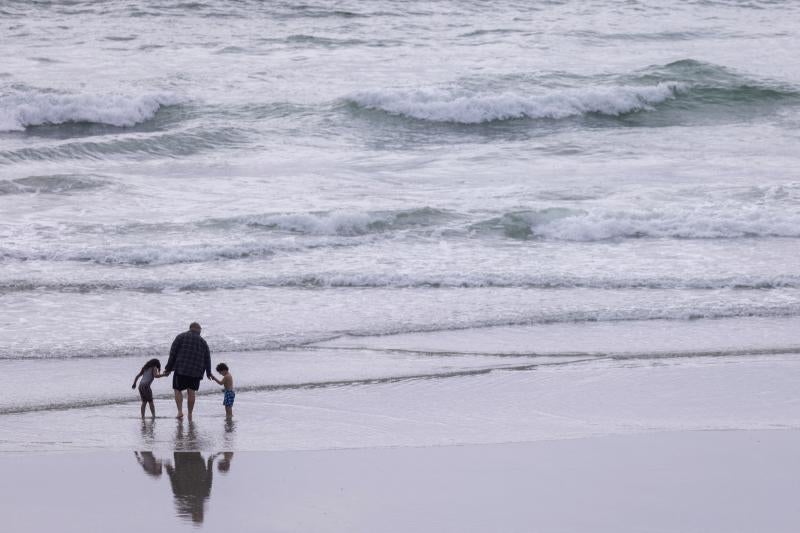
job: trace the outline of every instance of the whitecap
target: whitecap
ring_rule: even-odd
[[[549,90],[531,94],[517,92],[479,93],[465,91],[427,88],[411,89],[384,89],[360,91],[349,95],[345,100],[359,107],[426,121],[471,124],[517,119],[559,119],[593,113],[614,116],[640,111],[651,110],[655,105],[674,98],[685,86],[679,83],[663,82],[650,86],[603,86]]]
[[[93,123],[121,127],[129,127],[152,119],[163,106],[177,105],[183,101],[178,95],[168,92],[154,92],[136,95],[112,94],[66,94],[20,92],[0,97],[0,132],[23,131],[29,126],[52,125],[71,123]]]

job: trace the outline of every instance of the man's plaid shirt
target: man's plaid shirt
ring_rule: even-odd
[[[177,374],[196,378],[211,373],[210,351],[206,342],[199,334],[190,330],[178,335],[173,342],[170,351],[169,359],[165,368],[165,372],[170,372],[174,369]]]

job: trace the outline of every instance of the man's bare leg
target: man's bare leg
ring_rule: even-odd
[[[176,418],[183,418],[183,413],[182,409],[183,405],[183,396],[180,390],[175,389],[174,392],[175,397],[175,401],[178,413]]]
[[[188,407],[188,419],[191,420],[195,401],[195,391],[188,388],[187,392],[188,402],[187,401]]]
[[[232,406],[225,406],[226,416],[227,419],[232,419]]]

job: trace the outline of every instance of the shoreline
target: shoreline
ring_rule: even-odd
[[[221,388],[198,396],[194,422],[176,423],[174,402],[158,395],[155,420],[139,418],[138,401],[59,411],[50,409],[2,416],[4,423],[0,429],[0,451],[121,450],[147,449],[163,452],[177,449],[210,452],[369,448],[540,441],[659,431],[800,429],[797,390],[793,379],[800,363],[793,355],[659,360],[620,360],[572,361],[567,364],[542,364],[530,370],[517,370],[520,361],[475,356],[438,358],[405,355],[386,357],[367,367],[364,357],[342,360],[337,368],[330,359],[304,371],[303,381],[334,368],[326,387],[271,387],[265,391],[249,391],[249,382],[241,383],[231,424],[225,423]],[[315,361],[311,355],[299,361],[260,365],[262,375],[277,383],[306,361]],[[386,368],[394,366],[404,370],[424,368],[431,379],[380,379]],[[11,384],[8,401],[40,394],[26,391],[25,382]],[[257,365],[257,359],[233,361],[245,376]],[[440,377],[441,373],[474,369],[477,374]],[[115,381],[97,382],[97,393],[113,388]],[[339,379],[345,375],[365,381],[357,386]],[[119,371],[118,380],[129,390],[128,376]],[[71,396],[92,393],[85,389],[68,390]],[[43,400],[55,394],[47,390],[41,393]],[[537,363],[536,358],[527,358],[525,364]]]

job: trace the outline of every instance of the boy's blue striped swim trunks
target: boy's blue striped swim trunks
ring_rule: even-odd
[[[226,406],[232,406],[234,402],[235,396],[235,391],[233,390],[225,390],[224,393],[223,405]]]

